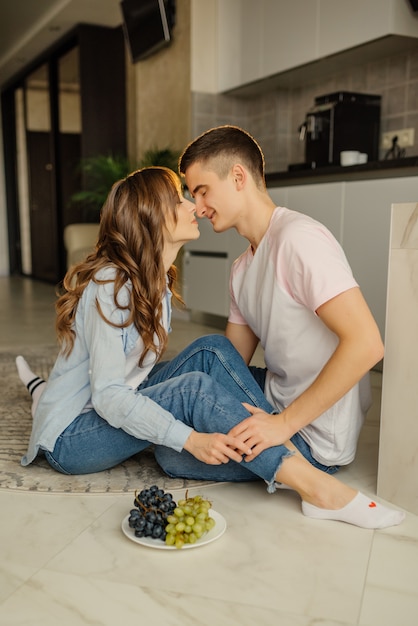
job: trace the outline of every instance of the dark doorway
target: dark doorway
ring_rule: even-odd
[[[51,282],[59,282],[61,271],[59,257],[57,214],[55,206],[54,177],[50,145],[50,133],[40,132],[27,132],[27,142],[30,200],[30,237],[31,245],[32,277]]]

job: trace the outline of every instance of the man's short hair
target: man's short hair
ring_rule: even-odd
[[[264,155],[257,141],[247,132],[237,126],[225,125],[207,130],[188,145],[181,156],[179,162],[179,172],[184,175],[189,167],[194,163],[198,162],[202,163],[217,174],[221,179],[225,179],[235,163],[241,163],[249,170],[257,186],[265,186],[264,176],[265,166]]]

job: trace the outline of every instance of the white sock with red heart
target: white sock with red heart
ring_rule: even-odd
[[[35,411],[46,384],[45,380],[37,376],[31,369],[27,362],[21,355],[16,358],[16,365],[20,379],[24,383],[32,397],[32,404],[31,411],[33,417]]]
[[[336,510],[323,509],[306,502],[302,501],[302,510],[305,515],[312,518],[341,521],[365,528],[374,529],[380,529],[400,524],[405,517],[405,513],[401,511],[390,509],[376,502],[360,492],[344,507]]]

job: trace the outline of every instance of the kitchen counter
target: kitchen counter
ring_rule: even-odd
[[[371,162],[350,166],[326,166],[313,169],[304,169],[278,172],[266,173],[266,181],[267,187],[275,187],[333,182],[380,179],[385,178],[393,178],[418,175],[418,156],[411,156],[398,159],[393,159]]]

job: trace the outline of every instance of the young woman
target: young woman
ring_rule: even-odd
[[[94,252],[68,272],[64,280],[64,294],[58,299],[56,328],[61,350],[47,383],[38,380],[22,356],[17,359],[18,373],[33,394],[33,427],[27,452],[22,461],[23,466],[31,463],[38,453],[43,453],[52,467],[66,474],[90,473],[109,469],[152,444],[156,444],[156,458],[168,474],[223,481],[265,479],[269,491],[274,491],[279,481],[297,490],[303,498],[303,512],[308,516],[340,520],[370,528],[380,528],[400,523],[404,515],[375,503],[369,508],[369,499],[342,484],[330,475],[337,467],[326,473],[312,466],[290,442],[268,448],[258,454],[251,453],[251,441],[243,442],[228,432],[251,414],[262,417],[273,410],[242,358],[226,337],[213,335],[198,339],[167,364],[157,364],[165,349],[170,325],[172,296],[176,297],[174,261],[182,244],[199,236],[194,205],[182,196],[179,178],[170,169],[155,167],[138,170],[114,185],[102,210],[98,242]],[[251,455],[251,461],[242,462],[246,455]]]

